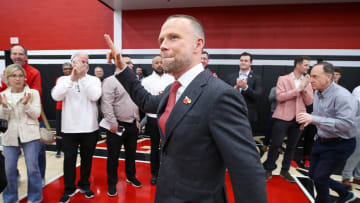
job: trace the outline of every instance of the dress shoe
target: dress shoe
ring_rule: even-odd
[[[349,203],[355,200],[356,199],[356,195],[352,192],[348,192],[348,194],[344,197],[340,196],[336,202],[337,203]]]
[[[352,183],[360,185],[360,179],[356,179],[354,178]]]
[[[262,148],[263,153],[264,152],[268,151],[268,146],[267,145],[263,145]]]
[[[130,177],[132,178],[128,178],[125,180],[129,183],[130,183],[135,187],[142,187],[142,186],[141,182],[136,179],[135,177]]]
[[[352,186],[349,179],[344,179],[343,181],[342,179],[342,184],[348,185],[349,186],[349,190],[352,190]]]
[[[281,178],[282,177],[287,181],[291,183],[292,183],[296,182],[294,178],[292,177],[288,171],[281,171],[280,174]]]
[[[151,185],[156,185],[157,181],[157,177],[156,176],[152,176],[151,181],[150,180]]]

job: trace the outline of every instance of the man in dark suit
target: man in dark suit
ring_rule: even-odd
[[[262,90],[259,77],[255,75],[251,69],[252,61],[252,55],[247,52],[243,52],[240,56],[240,65],[239,73],[235,75],[232,81],[236,82],[234,87],[239,90],[245,99],[248,109],[248,117],[252,128],[254,133],[254,125],[255,127],[258,120],[257,103],[260,98]]]
[[[173,75],[176,81],[165,89],[163,94],[156,96],[149,93],[143,88],[133,72],[122,62],[120,53],[114,46],[108,35],[104,35],[111,49],[107,56],[109,63],[113,58],[117,67],[124,70],[116,76],[129,93],[135,103],[146,112],[157,113],[162,139],[161,145],[162,155],[155,198],[156,203],[181,203],[185,202],[218,203],[227,202],[225,186],[225,172],[228,168],[236,202],[267,202],[267,195],[263,168],[260,163],[259,156],[255,146],[247,116],[246,105],[242,97],[237,91],[220,80],[212,76],[208,70],[204,71],[201,61],[201,53],[205,40],[203,29],[200,23],[194,17],[183,15],[175,15],[169,17],[162,26],[159,37],[160,51],[164,68],[169,73]]]

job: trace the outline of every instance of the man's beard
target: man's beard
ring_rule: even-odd
[[[164,70],[162,68],[161,72],[160,70],[155,70],[155,72],[159,75],[160,75],[164,74]]]

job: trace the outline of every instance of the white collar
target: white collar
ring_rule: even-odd
[[[304,76],[302,75],[298,78],[300,79],[297,79],[293,71],[291,74],[292,75],[294,80],[302,80]]]
[[[194,78],[204,70],[202,63],[199,63],[187,71],[182,75],[180,77],[178,80],[180,82],[181,86],[185,88],[191,83]]]

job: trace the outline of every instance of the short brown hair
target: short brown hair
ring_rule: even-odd
[[[294,61],[294,68],[297,64],[301,64],[304,60],[306,60],[310,61],[311,60],[310,57],[306,56],[299,56],[295,58]]]
[[[176,15],[172,15],[167,18],[165,22],[173,18],[183,18],[188,19],[191,23],[194,29],[200,36],[201,37],[205,40],[205,34],[204,29],[200,21],[197,19],[195,17],[183,14],[174,14]]]

